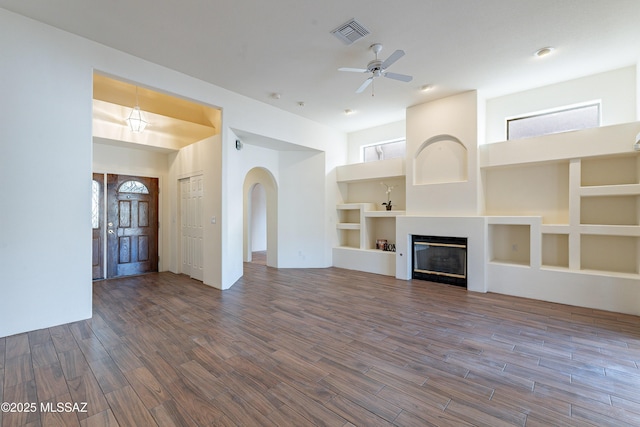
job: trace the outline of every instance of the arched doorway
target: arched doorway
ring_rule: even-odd
[[[253,261],[253,254],[256,250],[264,254],[264,263],[268,266],[277,267],[277,185],[273,175],[266,169],[259,166],[250,170],[246,175],[243,190],[243,217],[243,257],[245,262]]]
[[[267,220],[266,197],[266,192],[262,184],[256,183],[252,188],[250,197],[251,199],[249,214],[249,231],[251,242],[251,252],[252,262],[257,263],[266,264],[267,236]]]

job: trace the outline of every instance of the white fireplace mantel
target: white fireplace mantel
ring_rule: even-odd
[[[487,292],[486,268],[487,260],[487,217],[440,217],[418,216],[398,216],[396,220],[396,248],[397,252],[396,261],[396,278],[410,281],[412,274],[412,248],[411,235],[425,235],[449,237],[460,237],[467,238],[467,287],[468,291]]]

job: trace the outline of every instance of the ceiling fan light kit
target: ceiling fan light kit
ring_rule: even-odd
[[[406,53],[402,50],[397,50],[390,55],[385,61],[381,60],[377,57],[383,46],[379,43],[375,43],[370,46],[370,49],[375,53],[375,59],[369,62],[366,68],[353,68],[347,67],[339,68],[339,71],[366,73],[371,74],[356,91],[356,93],[361,93],[372,83],[374,79],[381,76],[405,82],[409,82],[412,80],[412,76],[396,73],[389,72],[386,70]]]

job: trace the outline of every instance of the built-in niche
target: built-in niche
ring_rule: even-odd
[[[525,224],[493,224],[489,226],[489,233],[491,253],[490,258],[492,262],[497,262],[530,266],[530,226]]]
[[[569,234],[558,234],[546,233],[542,235],[542,248],[541,246],[542,254],[542,265],[548,267],[558,267],[569,268]]]
[[[468,180],[468,150],[460,140],[454,136],[446,134],[442,134],[427,139],[419,148],[416,152],[414,159],[414,185],[433,184],[441,183],[464,182]]]
[[[591,235],[585,234],[581,236],[580,248],[581,256],[581,269],[586,270],[596,270],[610,272],[638,274],[638,246],[639,238],[634,236]]]

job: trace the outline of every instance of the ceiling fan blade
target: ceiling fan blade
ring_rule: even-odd
[[[403,56],[406,54],[403,50],[397,50],[386,59],[381,65],[382,70],[387,68],[394,63]]]
[[[401,74],[389,72],[385,72],[383,75],[385,77],[405,82],[409,82],[412,80],[412,76]]]
[[[369,71],[367,70],[368,69],[343,67],[338,69],[339,71],[356,72],[364,73]]]
[[[373,81],[373,77],[369,77],[369,78],[365,80],[363,84],[356,90],[356,93],[360,93],[364,91],[369,84]]]

